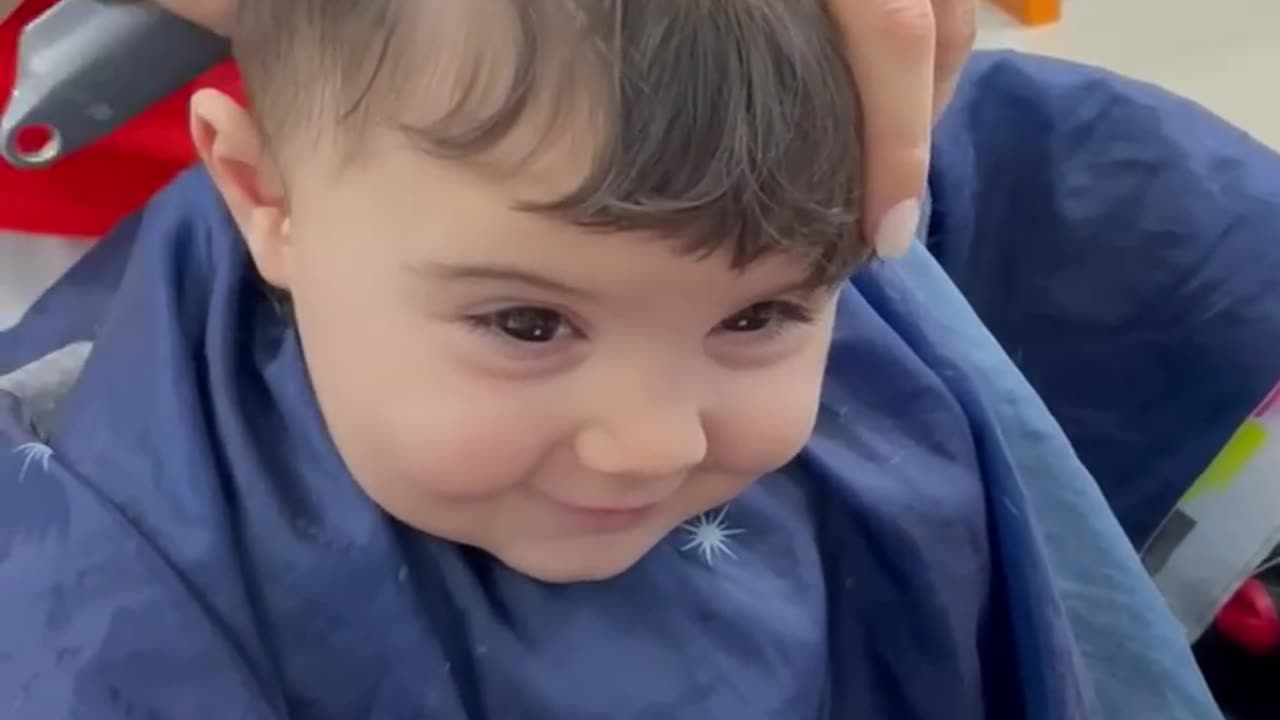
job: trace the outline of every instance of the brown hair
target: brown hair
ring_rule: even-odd
[[[516,144],[522,167],[570,155],[588,162],[571,187],[521,206],[531,211],[551,213],[577,225],[608,230],[649,230],[679,239],[687,251],[704,255],[726,248],[738,268],[776,252],[798,255],[812,261],[817,282],[836,282],[871,255],[858,230],[859,168],[857,96],[823,0],[264,0],[241,3],[234,47],[263,130],[276,147],[327,139],[355,148],[369,123],[399,128],[428,154],[468,161],[504,156]]]

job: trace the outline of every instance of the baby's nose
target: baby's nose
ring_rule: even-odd
[[[584,429],[577,438],[576,449],[579,461],[586,467],[602,474],[649,479],[666,478],[683,473],[703,462],[707,454],[707,439],[698,408],[672,402],[662,407],[620,408],[609,421],[596,423]]]

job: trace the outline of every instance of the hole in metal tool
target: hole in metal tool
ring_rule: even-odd
[[[13,144],[14,155],[22,162],[37,165],[42,165],[50,162],[60,155],[62,147],[62,139],[56,128],[48,125],[30,125],[19,128],[14,135]]]

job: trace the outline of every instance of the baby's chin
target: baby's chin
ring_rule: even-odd
[[[624,535],[581,538],[551,542],[540,541],[518,542],[505,546],[484,549],[513,571],[538,581],[550,584],[570,584],[608,581],[625,573],[642,560],[668,534],[651,532],[641,537]]]

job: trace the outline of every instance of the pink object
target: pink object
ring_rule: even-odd
[[[1277,385],[1266,398],[1259,409],[1255,414],[1254,418],[1260,418],[1268,413],[1280,403],[1280,385]]]

